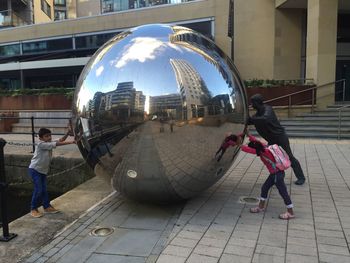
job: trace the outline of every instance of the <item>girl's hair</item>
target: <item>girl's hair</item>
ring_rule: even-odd
[[[248,143],[248,147],[255,149],[256,151],[257,156],[260,156],[263,151],[264,151],[264,147],[262,143],[258,141],[252,141]]]
[[[51,131],[49,129],[45,128],[40,128],[38,133],[39,137],[40,138],[41,138],[46,134],[51,134]]]

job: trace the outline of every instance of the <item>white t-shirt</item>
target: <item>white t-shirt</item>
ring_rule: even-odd
[[[49,172],[50,165],[52,157],[52,149],[57,147],[56,146],[57,141],[49,142],[39,141],[36,148],[30,164],[29,167],[30,168],[34,169],[40,173],[45,174]]]

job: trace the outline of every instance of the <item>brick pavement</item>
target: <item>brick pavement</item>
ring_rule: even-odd
[[[225,176],[207,191],[183,204],[161,207],[135,203],[120,196],[113,196],[105,200],[89,211],[45,246],[39,249],[24,261],[27,262],[167,262],[267,262],[350,262],[349,244],[350,240],[350,141],[320,140],[298,140],[292,140],[292,147],[304,170],[307,180],[305,185],[297,186],[292,183],[295,179],[290,168],[287,172],[285,180],[295,207],[296,219],[285,221],[278,219],[278,215],[286,209],[275,187],[271,190],[266,211],[260,214],[251,214],[248,210],[252,206],[239,201],[242,196],[259,196],[260,188],[266,177],[267,171],[259,159],[252,155],[241,153]],[[95,237],[88,233],[97,226],[109,226],[114,228],[114,232],[108,237]]]

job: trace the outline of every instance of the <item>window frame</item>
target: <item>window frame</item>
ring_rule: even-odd
[[[51,7],[47,2],[46,0],[41,0],[41,9],[51,20],[52,16],[51,11]]]

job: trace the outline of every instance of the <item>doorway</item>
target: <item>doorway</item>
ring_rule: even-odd
[[[345,79],[345,86],[343,82],[341,82],[337,83],[335,89],[335,102],[338,103],[350,102],[350,60],[338,60],[336,66],[336,80]]]

